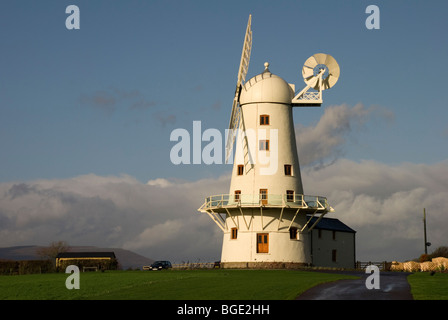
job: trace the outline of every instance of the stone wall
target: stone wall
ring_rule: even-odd
[[[309,265],[305,263],[303,263],[281,262],[221,262],[221,268],[236,269],[294,269],[304,267]]]

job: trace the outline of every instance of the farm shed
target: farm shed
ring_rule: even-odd
[[[109,269],[117,269],[117,260],[114,252],[64,252],[58,254],[56,258],[56,268],[65,268],[69,265],[76,265],[84,271],[90,269],[100,270]]]

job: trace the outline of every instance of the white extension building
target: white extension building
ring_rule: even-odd
[[[228,194],[209,196],[198,210],[209,215],[223,231],[223,241],[221,259],[221,267],[238,268],[265,267],[269,268],[282,267],[291,267],[315,264],[313,258],[319,260],[316,249],[311,246],[313,238],[311,232],[326,214],[333,211],[325,197],[319,196],[304,195],[296,144],[293,117],[293,107],[318,106],[322,105],[322,90],[333,87],[339,76],[339,66],[331,56],[324,54],[315,54],[306,61],[302,71],[306,86],[302,91],[296,94],[294,85],[290,84],[269,70],[269,64],[265,63],[265,70],[244,83],[249,61],[252,39],[252,33],[250,29],[251,18],[249,18],[238,77],[229,128],[231,132],[228,138],[226,160],[232,157],[233,145],[236,139],[235,155],[230,187]]]

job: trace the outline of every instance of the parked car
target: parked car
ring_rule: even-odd
[[[171,262],[169,261],[156,261],[150,266],[151,270],[159,270],[172,268]]]

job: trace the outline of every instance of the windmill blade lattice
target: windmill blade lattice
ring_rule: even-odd
[[[225,162],[227,163],[232,151],[236,136],[236,130],[239,128],[241,116],[241,110],[239,104],[239,97],[242,85],[245,80],[249,66],[250,57],[252,45],[251,17],[251,16],[250,14],[246,30],[240,64],[238,71],[237,81],[229,125],[229,131],[226,144],[226,155]]]

